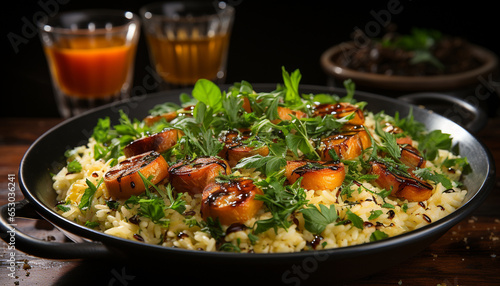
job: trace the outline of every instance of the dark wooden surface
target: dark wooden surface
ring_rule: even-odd
[[[500,177],[497,173],[495,186],[488,199],[473,213],[420,253],[401,264],[383,272],[349,283],[344,285],[500,285],[500,211]],[[4,241],[0,241],[0,285],[145,285],[143,281],[149,281],[151,273],[146,273],[136,268],[127,267],[120,264],[109,264],[102,262],[47,260],[16,251],[15,277],[11,277],[8,260],[12,252]],[[0,206],[7,203],[9,174],[14,174],[16,186],[16,201],[22,200],[23,196],[19,189],[17,177],[18,167],[24,153],[33,141],[44,132],[62,120],[55,118],[0,118]],[[16,217],[17,226],[24,232],[42,239],[64,241],[65,237],[48,223],[41,221],[24,220]],[[491,151],[496,162],[500,162],[500,118],[489,119],[488,125],[477,136]],[[335,281],[333,277],[326,285],[333,285]],[[165,273],[159,273],[159,277],[168,274],[168,268]],[[191,285],[187,276],[185,285]],[[251,270],[243,271],[251,276]],[[166,277],[161,279],[163,282],[168,281]],[[385,260],[381,256],[381,264]],[[213,283],[224,282],[219,280]]]

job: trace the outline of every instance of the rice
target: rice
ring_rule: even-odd
[[[313,234],[304,227],[304,218],[301,212],[294,212],[291,225],[286,228],[271,228],[255,236],[250,228],[258,221],[272,217],[272,213],[263,208],[255,216],[244,223],[244,227],[227,232],[230,226],[222,226],[223,233],[222,244],[229,246],[226,251],[265,253],[280,253],[335,248],[368,243],[375,231],[381,230],[390,238],[422,227],[439,220],[460,207],[467,192],[455,184],[452,189],[446,189],[441,183],[435,184],[431,197],[424,202],[410,202],[393,197],[380,197],[381,190],[369,182],[362,182],[361,186],[352,184],[349,198],[342,197],[339,190],[305,190],[307,203],[316,206],[334,206],[339,218],[346,218],[349,211],[362,219],[363,225],[358,227],[349,221],[331,223],[327,225],[321,234]],[[183,194],[186,210],[181,214],[171,209],[165,210],[165,220],[159,223],[153,222],[150,218],[138,215],[138,206],[126,207],[123,200],[119,200],[118,209],[114,209],[105,201],[106,184],[100,184],[92,199],[88,209],[80,209],[79,204],[85,191],[88,187],[87,180],[97,185],[111,166],[111,160],[94,160],[94,150],[95,140],[91,137],[87,145],[76,147],[73,151],[72,160],[78,160],[83,169],[77,173],[69,173],[66,166],[53,176],[53,187],[65,209],[56,208],[56,211],[66,218],[79,224],[86,225],[109,235],[150,244],[194,250],[211,251],[219,251],[221,243],[200,223],[203,219],[200,213],[201,195]],[[428,161],[426,167],[442,172],[438,167],[446,158],[457,158],[447,150],[440,150],[437,158],[432,162]],[[238,174],[259,180],[263,178],[262,174],[253,170],[240,170]],[[364,126],[373,130],[374,126],[373,115],[368,115]],[[449,174],[454,180],[461,177],[460,169],[453,174]],[[164,198],[166,206],[171,203],[168,198]],[[375,213],[380,214],[375,218],[369,219]],[[119,157],[118,163],[126,158]]]

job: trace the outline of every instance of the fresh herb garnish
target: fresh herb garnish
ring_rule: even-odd
[[[91,205],[91,203],[94,197],[94,195],[97,190],[103,182],[103,178],[98,182],[97,186],[92,183],[89,179],[86,179],[86,183],[88,187],[88,188],[85,189],[84,193],[81,198],[79,205],[78,204],[79,209],[83,210],[87,210]]]
[[[204,79],[199,79],[196,83],[192,91],[192,96],[200,102],[202,102],[207,106],[211,108],[216,112],[220,111],[222,108],[222,94],[220,88],[211,81]]]
[[[85,224],[85,226],[91,228],[95,228],[99,226],[100,225],[99,222],[93,221],[86,221]]]
[[[450,134],[443,133],[441,130],[435,130],[427,132],[423,124],[414,120],[413,111],[411,108],[410,112],[406,118],[400,118],[399,113],[396,113],[394,117],[395,125],[401,128],[404,132],[403,136],[406,135],[419,142],[418,149],[423,155],[425,159],[433,161],[438,155],[438,150],[441,149],[446,150],[450,150],[452,146],[452,139]]]
[[[382,212],[384,211],[378,210],[371,210],[370,213],[370,217],[369,215],[368,220],[373,220],[377,218],[384,213]]]
[[[309,205],[309,207],[305,209],[299,210],[303,215],[305,224],[305,228],[309,231],[314,234],[321,234],[328,224],[332,223],[336,221],[338,217],[337,213],[333,204],[328,207],[320,203],[319,209],[313,205]]]
[[[72,160],[74,161],[69,162],[67,166],[67,169],[68,173],[77,173],[81,171],[82,169],[82,165],[76,160]]]
[[[453,186],[452,181],[446,176],[442,174],[432,171],[428,168],[421,168],[413,171],[414,174],[421,178],[425,180],[429,180],[435,183],[436,184],[440,183],[447,189],[451,189]]]
[[[354,213],[349,209],[346,211],[347,217],[347,219],[351,221],[354,227],[355,226],[357,228],[362,230],[363,228],[363,221],[359,216]]]
[[[71,208],[67,203],[66,205],[62,204],[59,204],[55,206],[60,210],[64,212],[66,212],[72,209]]]
[[[256,227],[254,230],[254,234],[263,233],[272,227],[276,232],[278,227],[286,229],[292,224],[291,219],[291,215],[296,211],[303,207],[307,203],[306,196],[304,189],[300,187],[300,179],[296,181],[293,185],[285,185],[286,178],[276,174],[256,183],[255,184],[263,190],[264,195],[256,195],[255,199],[264,201],[264,203],[271,213],[273,217],[263,220],[256,221]]]
[[[370,236],[370,242],[372,242],[385,239],[389,237],[389,235],[379,230],[375,230]]]
[[[297,107],[303,105],[299,92],[299,83],[302,77],[299,70],[296,70],[290,74],[286,70],[283,66],[282,68],[282,75],[284,83],[285,89],[285,95],[284,102],[286,106],[291,107]]]
[[[203,226],[201,230],[210,234],[216,241],[220,241],[224,238],[225,234],[225,233],[222,228],[222,226],[218,218],[214,219],[208,216],[207,220],[202,222],[202,226]]]
[[[144,217],[150,218],[154,223],[167,224],[169,223],[165,218],[165,210],[170,209],[182,214],[186,209],[185,205],[186,203],[182,198],[182,194],[178,193],[176,198],[173,197],[172,188],[168,184],[165,191],[160,187],[152,183],[150,178],[144,177],[139,171],[139,174],[146,188],[145,192],[139,196],[132,196],[124,202],[125,207],[130,209],[135,205],[139,205],[138,214]],[[165,205],[165,199],[170,200],[170,205]],[[151,190],[157,191],[153,193]]]

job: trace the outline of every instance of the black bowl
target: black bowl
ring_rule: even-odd
[[[31,217],[39,215],[61,229],[91,241],[80,243],[61,243],[38,240],[17,231],[16,248],[29,254],[51,259],[92,259],[115,258],[139,264],[160,262],[165,267],[176,273],[183,273],[187,268],[190,279],[203,278],[223,270],[227,279],[232,273],[246,281],[264,281],[298,285],[302,282],[332,278],[336,282],[351,280],[366,276],[388,268],[409,258],[421,251],[476,209],[487,196],[494,184],[495,170],[494,162],[487,148],[463,127],[435,113],[400,100],[357,91],[355,99],[368,102],[367,108],[373,112],[384,111],[392,116],[396,112],[405,117],[412,108],[415,119],[425,124],[429,130],[440,129],[451,134],[459,154],[468,158],[473,172],[465,177],[463,182],[468,190],[463,205],[450,215],[419,229],[391,238],[371,243],[334,249],[293,253],[260,254],[213,252],[205,252],[149,245],[108,235],[77,224],[60,216],[53,210],[56,200],[50,173],[58,170],[64,163],[64,151],[86,143],[98,119],[109,116],[113,124],[118,122],[119,115],[118,110],[123,110],[132,118],[143,118],[154,105],[169,101],[178,103],[179,91],[171,91],[144,96],[106,106],[70,119],[54,127],[39,138],[27,151],[20,165],[19,175],[20,187],[25,197],[24,201],[17,203],[16,216],[25,215]],[[305,85],[300,87],[302,93],[333,93],[342,96],[347,93],[342,89]],[[0,228],[4,231],[9,231],[7,205],[1,208]],[[258,91],[269,91],[275,89],[275,85],[257,84],[253,87]],[[195,276],[192,272],[193,262],[204,266],[196,268]],[[243,269],[253,269],[250,274]]]

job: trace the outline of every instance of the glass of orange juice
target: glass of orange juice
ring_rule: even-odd
[[[163,2],[150,4],[142,7],[140,11],[150,54],[151,61],[156,71],[164,81],[162,87],[167,88],[189,87],[194,85],[198,79],[204,78],[219,83],[223,83],[226,77],[226,64],[229,40],[234,19],[234,8],[224,2],[212,1],[179,1],[175,2]]]
[[[132,82],[134,61],[140,28],[140,18],[132,12],[112,10],[86,10],[63,13],[39,23],[39,31],[51,74],[54,89],[59,110],[62,116],[66,118],[76,115],[95,107],[129,97]]]

